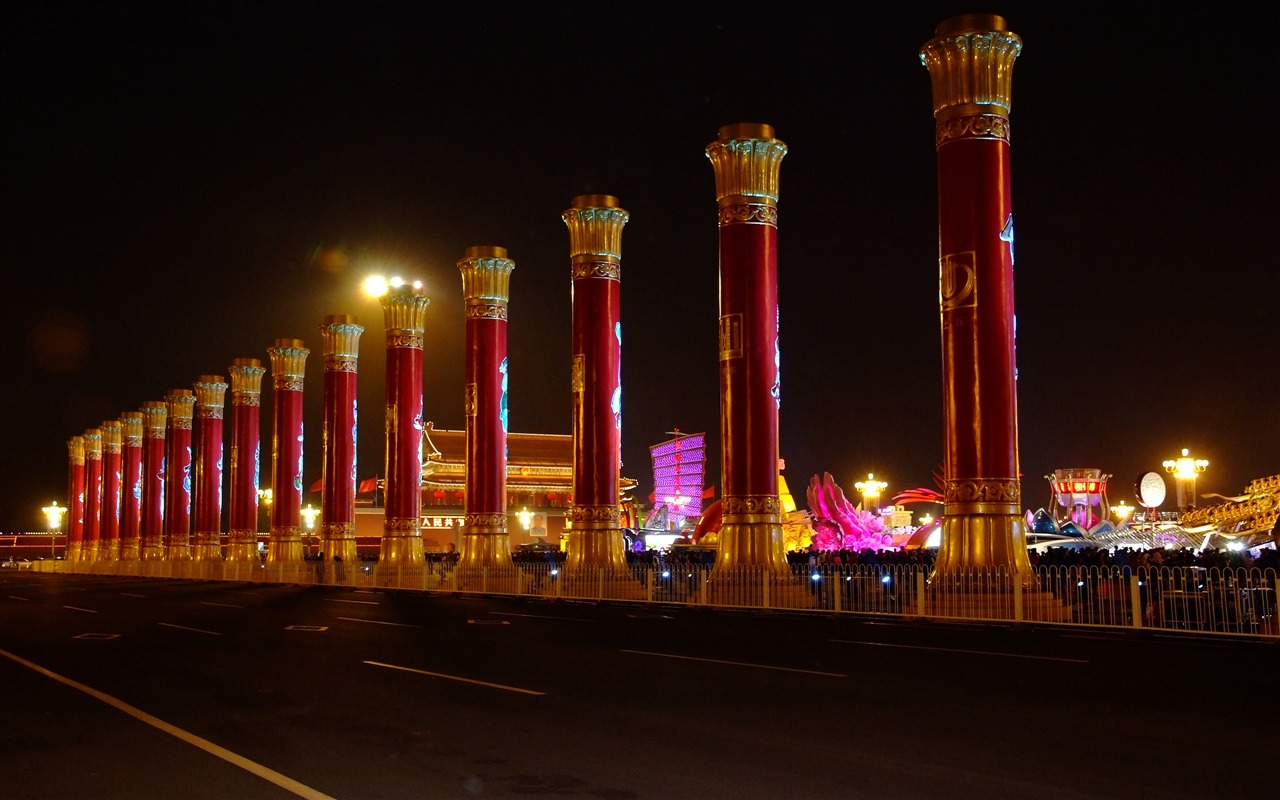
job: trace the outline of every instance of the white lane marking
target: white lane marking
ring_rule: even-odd
[[[677,659],[713,663],[799,673],[832,677],[844,678],[848,677],[846,674],[791,668],[747,662],[734,661],[695,657],[657,652],[623,649],[619,652]]]
[[[337,800],[330,796],[164,721],[102,692],[58,674],[1,649],[0,654],[20,664],[89,695],[141,721],[264,779],[298,796],[314,800]]]
[[[141,594],[124,592],[120,592],[121,595],[139,598],[146,598],[149,596]]]
[[[590,621],[582,618],[574,618],[552,615],[525,614],[510,612],[489,612],[496,616],[507,616],[533,618],[548,619],[582,622]]]
[[[385,621],[377,620],[371,620],[342,617],[338,617],[337,619],[341,620],[364,623],[404,627],[421,628],[422,626],[418,625]]]
[[[372,601],[354,600],[346,599],[326,598],[326,601],[333,602],[373,605],[380,605],[379,601]]]
[[[486,625],[510,625],[509,621],[503,620],[468,619],[467,624]]]
[[[200,601],[200,605],[206,605],[224,607],[243,609],[244,606],[232,604],[223,603],[208,601]]]
[[[525,694],[540,696],[547,694],[543,692],[471,679],[452,675],[427,671],[408,667],[367,660],[362,663],[398,670],[410,672],[450,680]]]
[[[866,646],[889,647],[907,649],[925,650],[1006,657],[1039,660],[1058,661],[1074,663],[1089,663],[1088,659],[1080,659],[1051,657],[999,652],[913,645],[895,644],[879,642],[831,639],[832,642],[866,645]]]
[[[62,606],[67,609],[80,611],[88,613],[100,613],[95,610],[77,607],[68,605]]]
[[[210,635],[221,636],[221,633],[197,628],[162,622],[157,624],[178,629],[191,631]]]
[[[20,600],[25,602],[30,600],[28,598],[10,595],[7,597],[10,599],[16,600]]]

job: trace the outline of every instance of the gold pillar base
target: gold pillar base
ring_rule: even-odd
[[[141,544],[141,557],[143,561],[160,561],[164,559],[164,553],[163,546],[159,540],[152,540],[143,540]]]
[[[64,560],[69,561],[78,561],[82,559],[82,544],[79,542],[73,542],[68,545],[64,554]]]
[[[620,528],[580,528],[576,526],[569,531],[566,549],[566,557],[563,574],[571,575],[578,569],[589,567],[593,568],[608,567],[622,574],[630,575],[626,559],[625,540]]]
[[[137,539],[127,539],[121,541],[119,556],[119,561],[136,561],[140,560],[141,554],[141,542]]]
[[[1028,558],[1023,518],[1013,508],[1003,513],[954,513],[951,508],[944,506],[940,545],[931,576],[936,577],[980,567],[1002,567],[1017,575],[1022,586],[1030,586],[1034,581],[1033,571]]]
[[[164,546],[164,560],[169,561],[188,560],[190,557],[190,548],[189,544],[169,544]]]
[[[493,531],[480,531],[463,528],[461,535],[461,547],[458,563],[459,568],[482,567],[513,567],[509,536],[505,530]]]
[[[304,553],[300,527],[292,526],[276,527],[271,528],[267,549],[267,562],[271,563],[292,562],[302,561]]]
[[[95,540],[94,542],[82,542],[79,559],[83,561],[88,562],[93,562],[97,560],[98,552],[98,544]]]
[[[324,555],[325,560],[331,561],[337,558],[345,565],[353,565],[358,561],[358,557],[355,534],[355,526],[352,522],[322,524],[320,550]]]
[[[241,562],[246,561],[259,561],[259,556],[257,546],[257,530],[230,530],[228,534],[228,543],[226,549],[225,560]]]
[[[213,561],[222,560],[221,544],[218,532],[198,532],[194,534],[191,550],[192,559],[198,561]]]
[[[711,578],[724,571],[731,571],[741,567],[749,567],[758,570],[762,568],[774,573],[790,577],[791,573],[786,557],[784,529],[779,519],[733,521],[727,515],[717,537],[717,554]]]
[[[384,531],[380,547],[379,570],[397,566],[420,566],[425,563],[423,542],[419,520],[413,519],[387,518],[384,522]]]

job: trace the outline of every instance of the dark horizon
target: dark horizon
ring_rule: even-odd
[[[707,433],[708,485],[720,486],[715,188],[704,150],[724,124],[765,122],[789,148],[781,167],[778,251],[782,381],[780,453],[798,505],[810,476],[830,472],[847,493],[870,472],[889,483],[886,494],[934,485],[943,447],[937,256],[937,193],[929,80],[917,54],[942,19],[975,9],[944,2],[831,13],[823,6],[649,4],[642,9],[545,7],[503,13],[372,2],[151,5],[19,2],[3,25],[4,211],[15,354],[4,381],[0,532],[44,529],[40,507],[66,498],[68,439],[248,356],[264,362],[275,338],[301,338],[307,346],[305,484],[321,475],[322,319],[352,313],[361,325],[359,478],[383,473],[382,311],[359,287],[370,272],[424,279],[429,298],[423,372],[426,418],[440,428],[462,428],[463,320],[458,260],[471,245],[503,246],[513,260],[509,332],[511,431],[569,434],[570,294],[568,236],[559,215],[578,194],[611,194],[632,215],[622,235],[623,474],[653,489],[647,450],[674,429]],[[1024,502],[1030,511],[1050,503],[1047,475],[1057,468],[1095,467],[1112,476],[1110,501],[1134,503],[1133,482],[1185,448],[1210,464],[1196,486],[1203,505],[1280,470],[1280,391],[1270,230],[1277,215],[1268,94],[1276,76],[1267,39],[1279,19],[1274,7],[1253,2],[1216,6],[1212,20],[1131,6],[1008,1],[997,11],[1024,43],[1013,73],[1011,180],[1016,241],[1019,448]],[[262,485],[270,484],[270,373],[263,382]]]

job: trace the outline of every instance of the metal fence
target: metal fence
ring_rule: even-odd
[[[119,562],[47,561],[33,562],[35,570],[77,574],[352,587],[362,589],[515,596],[556,600],[613,601],[836,614],[851,614],[982,622],[1025,623],[1175,631],[1202,634],[1280,639],[1277,596],[1280,585],[1275,569],[1182,567],[1038,566],[1029,579],[1018,579],[1006,569],[974,569],[937,575],[921,565],[793,565],[789,573],[750,568],[723,570],[700,564],[638,563],[622,568],[588,566],[572,570],[553,562],[520,563],[498,567],[464,567],[440,560],[411,565],[386,565],[362,561],[348,565],[330,561],[277,562],[192,560]]]

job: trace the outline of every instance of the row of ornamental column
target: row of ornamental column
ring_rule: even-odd
[[[1009,195],[1009,102],[1012,66],[1022,43],[995,15],[967,15],[945,20],[919,54],[932,79],[938,165],[940,305],[943,348],[945,509],[939,570],[1002,564],[1029,575],[1020,511],[1013,334],[1013,229]],[[265,370],[257,359],[244,358],[229,366],[230,384],[214,374],[70,439],[70,559],[89,560],[256,559],[261,383]],[[748,569],[787,576],[778,475],[780,386],[777,245],[780,165],[788,149],[768,124],[725,125],[705,152],[714,170],[718,210],[720,301],[718,344],[723,517],[712,587]],[[630,216],[611,195],[582,195],[561,216],[569,231],[573,306],[571,383],[573,472],[566,571],[612,572],[619,582],[629,581],[620,522],[621,410],[621,233]],[[506,501],[507,313],[513,264],[502,247],[470,247],[459,262],[465,302],[466,491],[460,567],[510,564]],[[382,297],[386,333],[385,518],[379,561],[392,565],[421,563],[424,555],[420,524],[423,417],[422,360],[426,297],[406,284]],[[360,325],[348,315],[325,318],[324,449],[321,539],[324,556],[355,560],[356,384]],[[300,339],[278,339],[269,350],[273,390],[271,514],[267,560],[288,561],[302,558],[303,425],[302,397],[307,349]],[[220,553],[224,395],[230,387],[232,407],[228,544]]]

